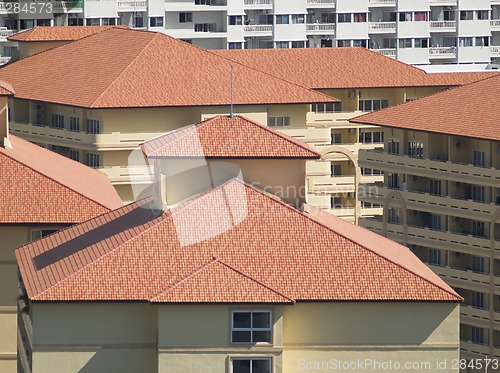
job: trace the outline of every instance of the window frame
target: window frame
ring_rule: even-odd
[[[192,23],[193,21],[193,13],[191,12],[179,12],[179,18],[178,16],[179,23]]]
[[[268,116],[267,123],[268,127],[291,127],[292,123],[292,117],[290,116]],[[281,124],[279,123],[281,120]]]
[[[100,120],[98,119],[91,118],[87,118],[87,124],[86,133],[89,134],[97,134],[101,133],[101,129]]]
[[[250,373],[255,373],[252,366],[251,362],[255,360],[268,361],[269,363],[269,367],[268,372],[271,373],[273,372],[273,357],[269,356],[257,356],[253,357],[247,356],[233,356],[235,357],[230,357],[229,361],[230,367],[229,371],[232,373],[236,373],[233,367],[233,361],[238,360],[249,360],[250,362]]]
[[[53,113],[51,117],[52,117],[50,127],[56,129],[60,129],[60,130],[64,129],[64,116],[63,114]]]
[[[230,317],[230,343],[237,345],[246,345],[253,344],[251,345],[259,344],[272,345],[274,336],[273,329],[273,314],[272,310],[268,309],[235,309],[231,310]],[[249,328],[235,328],[234,323],[234,315],[238,313],[250,313],[250,320],[251,324]],[[269,316],[269,328],[257,328],[253,327],[253,313],[267,313]],[[239,331],[244,332],[242,331],[250,332],[250,341],[233,341],[233,332],[237,332]],[[253,332],[269,332],[269,341],[254,341],[254,336]]]
[[[76,116],[71,116],[70,115],[69,128],[68,130],[72,132],[80,132],[80,118]]]

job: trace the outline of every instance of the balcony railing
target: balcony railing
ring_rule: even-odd
[[[490,20],[490,26],[495,29],[500,29],[500,20]]]
[[[309,33],[322,33],[322,34],[326,33],[330,35],[333,35],[335,30],[335,24],[331,23],[313,23],[311,24],[307,24],[306,27],[306,32]]]
[[[114,185],[122,184],[139,183],[150,183],[152,179],[153,175],[153,166],[111,166],[109,167],[102,167],[97,169],[105,174]]]
[[[307,0],[306,4],[309,5],[322,5],[335,6],[335,0]]]
[[[244,28],[244,32],[249,33],[254,33],[271,34],[272,32],[273,26],[271,25],[245,25]]]
[[[272,8],[273,4],[273,0],[244,0],[244,6],[247,7],[266,8],[264,9]]]
[[[332,176],[329,175],[325,176],[313,176],[308,178],[308,190],[313,193],[343,193],[354,192],[355,190],[354,182],[355,178],[354,176]]]
[[[5,29],[0,29],[0,39],[6,39],[10,36],[14,34],[17,31]]]
[[[0,56],[0,65],[2,65],[8,63],[11,59],[11,57],[2,56],[1,58]]]
[[[310,144],[319,145],[327,145],[331,144],[331,132],[330,128],[304,128],[282,127],[277,127],[276,129],[283,133]]]
[[[456,56],[456,47],[430,47],[429,50],[429,57],[432,58],[455,58]]]
[[[118,0],[117,5],[118,8],[122,10],[125,8],[126,9],[132,9],[130,10],[139,9],[145,9],[147,6],[147,1],[145,0]]]
[[[456,21],[430,21],[429,26],[431,30],[433,29],[437,29],[441,31],[452,31],[456,30]]]
[[[492,56],[499,57],[500,57],[500,46],[491,46],[490,48],[490,52]]]
[[[83,0],[78,0],[80,1],[55,1],[51,2],[52,6],[54,10],[67,12],[72,10],[75,11],[81,11],[83,8]]]
[[[396,22],[370,22],[368,25],[368,31],[371,32],[392,33],[396,31]]]
[[[396,56],[396,49],[371,49],[371,50],[380,54],[388,57],[395,58]]]
[[[369,0],[369,5],[376,5],[391,6],[395,6],[396,4],[396,0]]]
[[[457,4],[457,0],[429,0],[429,5],[446,6],[456,6]]]

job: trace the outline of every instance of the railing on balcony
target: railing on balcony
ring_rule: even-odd
[[[500,20],[490,20],[490,26],[496,28],[500,28]]]
[[[14,34],[15,32],[14,30],[2,29],[0,27],[0,39],[6,39],[10,36]]]
[[[308,177],[308,190],[313,193],[338,193],[355,192],[355,184],[354,186],[355,176],[333,176],[327,175],[325,176],[314,176]]]
[[[446,21],[442,20],[444,21],[430,21],[429,25],[430,29],[437,29],[445,31],[449,31],[451,29],[455,30],[456,28],[456,21]]]
[[[266,8],[268,7],[272,7],[273,3],[273,0],[244,0],[244,6],[247,7],[258,7],[265,6]]]
[[[8,63],[10,61],[11,57],[2,56],[1,58],[0,56],[0,65],[2,65]]]
[[[74,10],[79,10],[83,9],[83,0],[77,0],[73,1],[55,1],[51,2],[52,6],[55,10],[63,11]]]
[[[396,49],[372,49],[372,51],[373,51],[388,57],[395,58],[396,56]]]
[[[306,32],[319,32],[324,33],[333,34],[335,30],[335,24],[331,23],[314,23],[310,24],[306,24]]]
[[[396,0],[369,0],[369,5],[384,5],[389,6],[396,5]]]
[[[117,5],[118,8],[129,8],[127,9],[134,8],[146,8],[147,6],[147,1],[145,0],[118,0]]]
[[[307,0],[307,5],[329,5],[334,6],[335,4],[335,0]]]
[[[387,33],[396,31],[396,22],[370,22],[368,25],[368,31],[375,32],[383,32]]]
[[[491,46],[490,49],[490,53],[494,56],[500,56],[500,46]]]
[[[244,32],[251,33],[272,33],[273,26],[271,25],[245,25],[244,28]]]
[[[429,5],[449,6],[456,6],[457,4],[457,0],[429,0]]]
[[[430,47],[429,50],[429,57],[439,57],[452,58],[456,57],[456,47]]]

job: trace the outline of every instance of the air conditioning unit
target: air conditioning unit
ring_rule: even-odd
[[[412,181],[418,181],[419,177],[416,175],[412,175]]]
[[[454,143],[455,148],[459,149],[463,147],[463,141],[460,141],[459,140],[455,141],[455,145]]]
[[[35,119],[36,121],[40,121],[43,120],[43,113],[39,112],[38,111],[35,115]]]
[[[414,216],[418,215],[418,211],[416,210],[411,210],[412,215]]]
[[[42,112],[44,109],[44,104],[40,103],[36,103],[35,106],[35,111],[38,112]]]
[[[458,252],[454,252],[454,256],[458,258],[462,256],[462,253]]]
[[[460,182],[455,182],[455,187],[459,188],[460,187],[462,186],[462,183]]]
[[[454,221],[455,223],[459,223],[463,220],[459,217],[454,217]]]
[[[57,145],[50,145],[50,150],[55,151],[59,148],[58,147]]]

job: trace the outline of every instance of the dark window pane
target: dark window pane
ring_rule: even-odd
[[[249,331],[233,331],[232,334],[232,342],[235,343],[242,342],[246,342],[250,343],[251,341],[251,332]]]
[[[251,342],[271,342],[271,332],[269,331],[254,331],[253,334],[253,341]]]
[[[253,328],[270,328],[270,313],[268,312],[254,312],[253,315]]]
[[[269,359],[255,359],[253,360],[252,361],[252,373],[269,373],[271,372],[270,361]]]
[[[233,373],[250,373],[250,360],[235,360],[237,359],[233,360]]]
[[[233,327],[236,328],[251,328],[251,313],[249,312],[234,312],[233,315]]]

